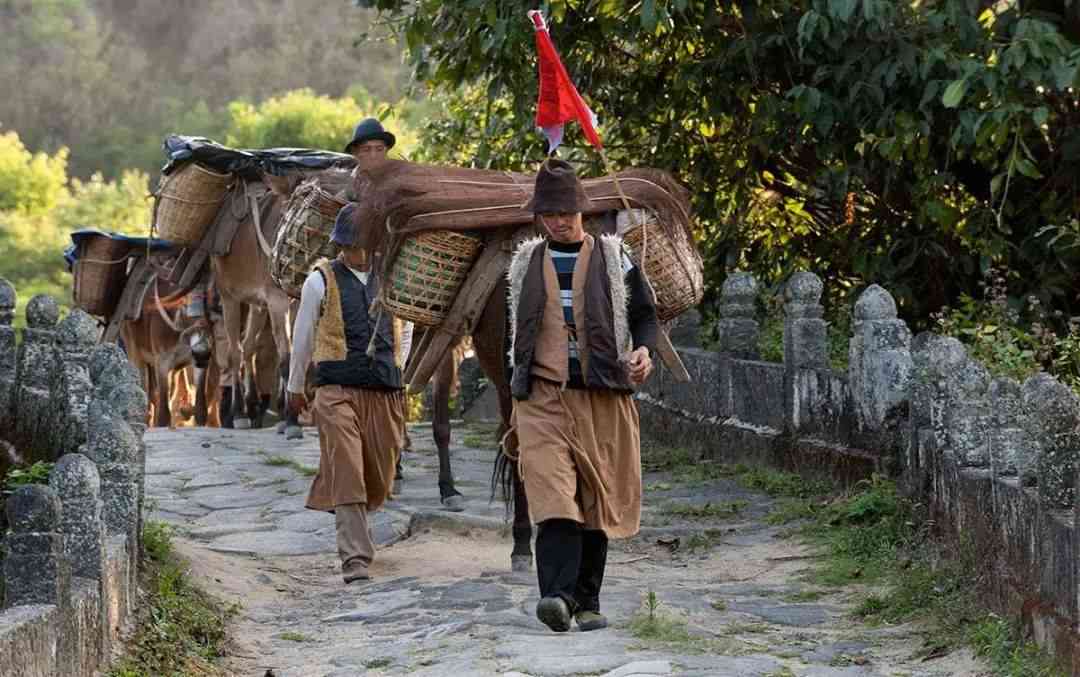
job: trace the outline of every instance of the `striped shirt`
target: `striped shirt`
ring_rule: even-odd
[[[572,287],[573,275],[582,243],[578,242],[571,244],[549,241],[548,250],[553,261],[559,284],[561,305],[563,309],[565,323],[568,329],[568,387],[584,388],[584,383],[576,338],[572,302]]]

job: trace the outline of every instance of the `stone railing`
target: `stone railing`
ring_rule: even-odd
[[[145,460],[142,438],[145,427],[147,400],[133,369],[117,346],[96,344],[99,328],[95,320],[77,309],[60,322],[56,302],[48,296],[35,296],[26,307],[27,326],[17,346],[12,324],[16,290],[0,278],[0,438],[9,442],[24,459],[56,461],[47,484],[22,487],[6,498],[7,532],[0,541],[4,554],[1,572],[4,593],[0,613],[0,665],[5,676],[54,675],[89,675],[107,664],[111,652],[132,612],[135,598]]]
[[[826,334],[820,302],[823,285],[815,275],[803,272],[792,277],[785,287],[784,363],[757,362],[758,325],[752,304],[759,285],[748,273],[732,274],[724,284],[717,327],[718,350],[683,347],[692,340],[675,341],[694,383],[678,384],[662,368],[638,396],[644,429],[721,461],[770,464],[807,475],[823,475],[848,483],[878,472],[894,476],[908,495],[927,507],[942,537],[974,549],[986,569],[990,599],[997,609],[1022,621],[1040,644],[1048,648],[1080,675],[1080,644],[1077,633],[1080,608],[1080,506],[1076,500],[1077,458],[1080,447],[1080,398],[1048,374],[1038,374],[1021,383],[1005,378],[992,379],[957,340],[926,333],[913,338],[889,293],[875,284],[863,292],[855,306],[847,372],[841,373],[828,368]],[[691,325],[672,334],[688,339],[698,334]]]

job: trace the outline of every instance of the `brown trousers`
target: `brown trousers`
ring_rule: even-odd
[[[534,377],[529,399],[514,402],[513,418],[520,449],[519,465],[533,523],[540,523],[550,519],[568,519],[582,524],[586,530],[603,530],[609,538],[627,538],[637,533],[640,526],[642,485],[641,474],[639,417],[631,395],[603,390],[560,389],[560,385]]]
[[[320,463],[306,502],[308,509],[332,511],[339,505],[365,504],[369,513],[378,509],[392,493],[396,461],[401,448],[404,412],[402,391],[369,390],[331,385],[317,388],[313,409],[313,417],[319,430],[320,450]]]
[[[362,504],[338,505],[335,510],[336,533],[339,556],[341,560],[343,577],[349,582],[352,578],[366,576],[368,568],[374,559],[375,551],[368,524],[366,507]]]

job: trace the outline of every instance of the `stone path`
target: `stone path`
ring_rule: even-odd
[[[178,550],[192,561],[192,574],[207,591],[243,606],[235,623],[236,646],[227,668],[235,675],[289,677],[375,675],[488,676],[607,675],[810,676],[885,675],[935,676],[980,674],[986,670],[964,650],[927,663],[914,656],[923,641],[912,626],[868,627],[851,619],[852,591],[815,589],[799,575],[808,566],[806,549],[764,521],[772,502],[723,479],[704,486],[679,484],[663,474],[646,475],[645,526],[637,538],[612,544],[602,603],[614,626],[602,631],[555,635],[535,620],[535,576],[509,573],[510,536],[502,521],[502,505],[487,502],[494,436],[456,427],[452,450],[459,489],[470,498],[465,513],[439,511],[434,450],[428,425],[411,429],[415,450],[405,456],[405,478],[398,495],[374,520],[373,532],[380,547],[370,583],[345,586],[339,577],[332,516],[301,507],[319,452],[314,430],[307,428],[302,442],[288,442],[271,430],[155,429],[147,433],[147,493],[156,517],[176,526]],[[721,505],[745,500],[736,514],[704,520],[680,517],[685,506]],[[646,614],[643,603],[651,590],[659,604],[660,636],[636,631],[633,622]]]

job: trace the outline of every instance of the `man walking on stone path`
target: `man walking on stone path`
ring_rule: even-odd
[[[540,599],[536,611],[538,618],[556,632],[568,631],[573,617],[583,632],[606,627],[607,619],[600,613],[599,596],[606,564],[608,539],[632,537],[639,530],[641,503],[640,436],[638,414],[632,398],[633,388],[649,377],[658,326],[653,295],[640,271],[629,260],[617,235],[594,238],[583,231],[582,214],[590,202],[572,167],[564,161],[548,158],[537,174],[534,195],[528,206],[548,236],[523,242],[514,254],[508,274],[510,286],[513,419],[519,442],[519,466],[533,522],[538,524],[536,551]]]
[[[308,404],[303,393],[308,363],[314,359],[316,384],[313,414],[320,438],[320,463],[306,502],[306,507],[335,513],[338,549],[345,583],[367,579],[374,552],[367,516],[379,508],[392,492],[396,461],[402,445],[405,412],[401,365],[402,325],[386,314],[374,318],[368,310],[378,293],[379,279],[368,250],[353,246],[357,239],[352,215],[355,205],[351,203],[339,212],[330,240],[341,248],[336,260],[320,262],[304,282],[295,327],[288,388],[290,409],[297,414]],[[346,151],[358,146],[376,150],[359,154],[380,162],[394,138],[380,129],[378,138],[364,138],[364,121]]]

